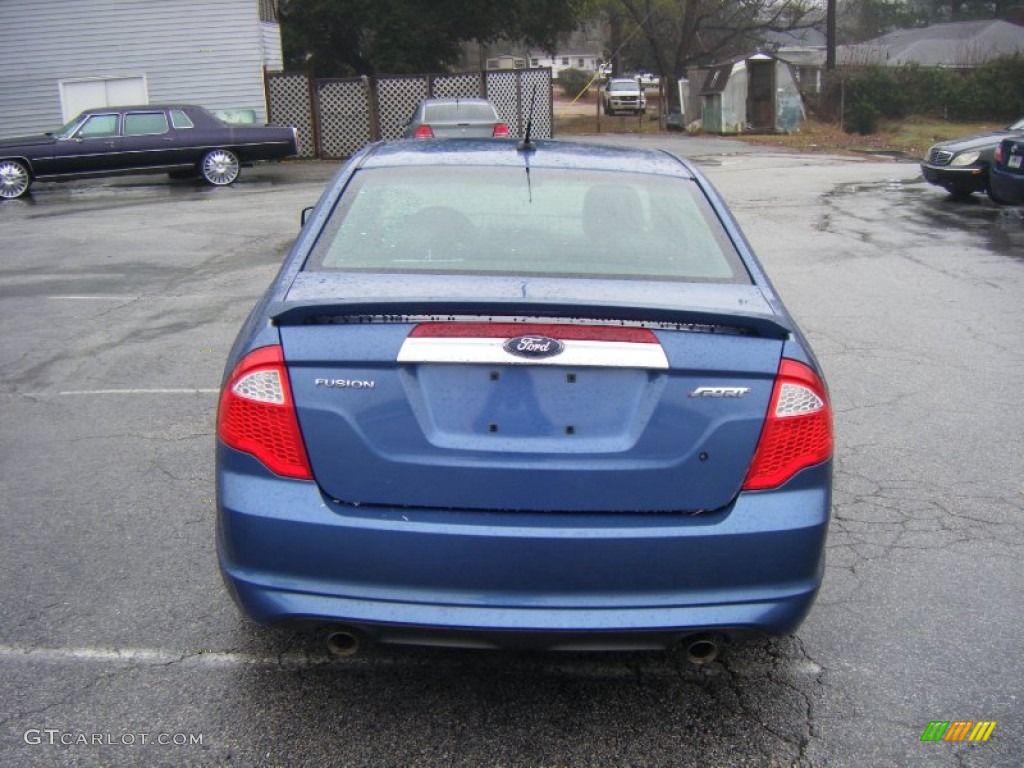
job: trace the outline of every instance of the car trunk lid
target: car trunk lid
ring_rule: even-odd
[[[726,506],[742,485],[760,435],[787,330],[773,320],[766,302],[752,286],[715,286],[704,294],[702,309],[686,311],[602,303],[555,304],[534,300],[516,304],[484,298],[501,288],[502,281],[485,281],[474,299],[446,299],[443,308],[423,297],[319,301],[308,298],[326,292],[320,280],[299,280],[276,316],[299,420],[316,481],[330,497],[347,503],[485,510],[554,511],[701,511]],[[450,277],[446,295],[458,297],[460,279]],[[756,311],[736,311],[737,300]]]
[[[461,121],[432,121],[429,123],[435,138],[489,138],[493,136],[497,123],[488,123]]]

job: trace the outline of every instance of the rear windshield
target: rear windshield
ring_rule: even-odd
[[[541,169],[439,166],[427,168],[363,169],[355,173],[320,237],[305,268],[361,272],[382,272],[532,275],[750,283],[750,279],[725,231],[693,180],[637,173],[610,173],[569,169]]]
[[[430,121],[440,122],[447,121],[463,121],[467,120],[495,122],[495,112],[489,104],[455,103],[451,104],[429,105],[425,106],[425,120]]]

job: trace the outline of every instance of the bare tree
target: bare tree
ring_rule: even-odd
[[[660,76],[673,79],[682,78],[689,67],[711,63],[747,51],[758,43],[766,33],[798,30],[823,24],[822,4],[806,0],[616,0],[626,11],[630,20],[638,27],[649,47]]]

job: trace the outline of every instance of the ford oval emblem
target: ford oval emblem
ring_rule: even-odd
[[[538,335],[523,335],[506,340],[503,346],[508,353],[521,357],[535,359],[548,358],[561,354],[564,350],[564,344],[560,341],[550,337]]]

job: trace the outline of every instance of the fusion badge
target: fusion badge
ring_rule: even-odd
[[[313,384],[318,387],[338,388],[359,389],[371,389],[375,388],[375,380],[338,379],[316,378]]]

